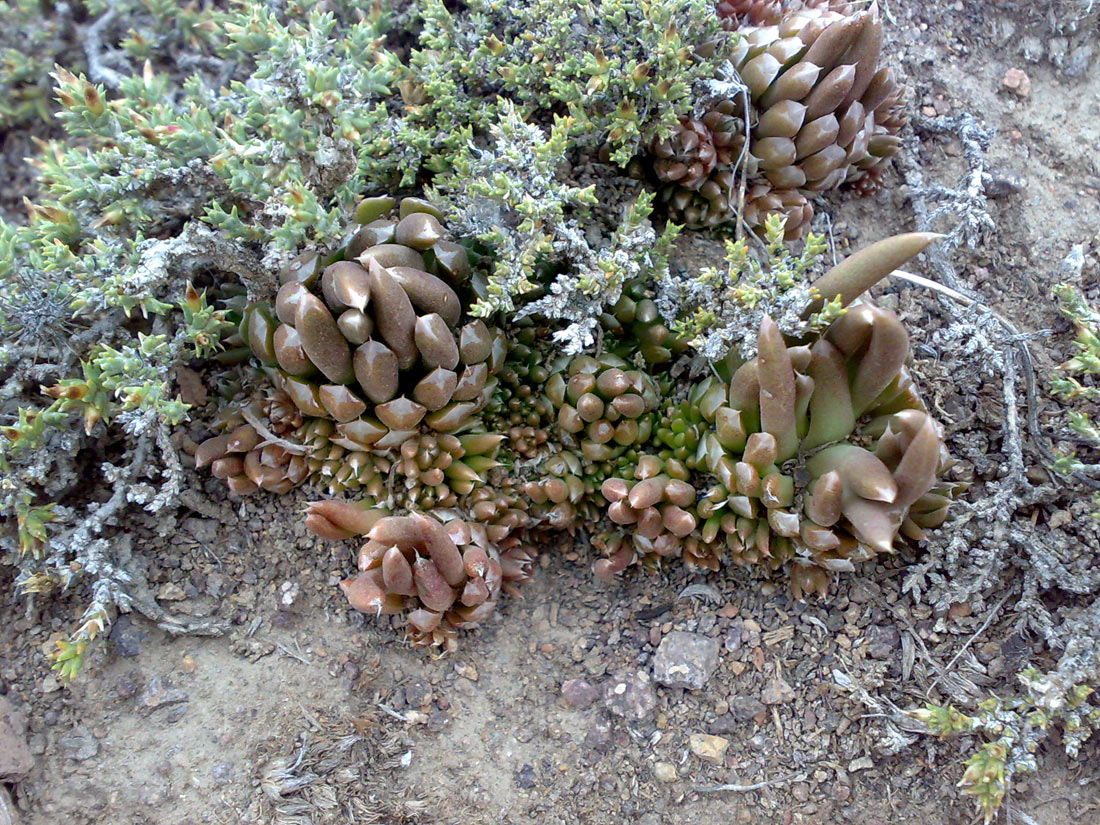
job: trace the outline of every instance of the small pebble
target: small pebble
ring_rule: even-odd
[[[1029,96],[1031,86],[1031,82],[1027,74],[1021,69],[1012,68],[1007,70],[1002,80],[1003,87],[1010,92],[1021,98],[1025,98]]]
[[[654,764],[654,774],[659,781],[666,784],[675,782],[678,777],[677,771],[674,765],[668,762],[661,761]]]
[[[705,761],[715,764],[721,763],[730,744],[729,740],[719,736],[697,733],[692,733],[689,738],[689,746],[694,754]]]

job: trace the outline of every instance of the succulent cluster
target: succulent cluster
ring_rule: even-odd
[[[736,565],[760,565],[773,570],[788,565],[793,594],[826,593],[834,571],[851,570],[854,564],[892,550],[899,536],[922,539],[923,528],[938,526],[946,516],[951,491],[936,482],[948,464],[939,427],[926,412],[904,367],[909,341],[899,321],[890,313],[866,302],[852,308],[811,345],[790,346],[767,315],[758,330],[758,357],[739,366],[726,381],[711,376],[693,387],[687,401],[668,410],[658,435],[666,449],[638,461],[632,476],[605,480],[602,493],[611,503],[607,515],[618,525],[636,525],[631,534],[604,540],[612,557],[597,568],[606,577],[636,560],[650,562],[652,556],[683,555],[686,562],[716,571],[725,556]],[[688,482],[688,471],[707,480],[700,496]]]
[[[897,317],[867,301],[849,306],[861,292],[937,236],[915,235],[891,239],[854,256],[805,290],[793,292],[803,316],[828,317],[823,325],[795,324],[787,336],[766,312],[761,315],[752,357],[734,347],[691,387],[682,390],[668,368],[688,345],[664,323],[643,282],[631,282],[602,320],[608,344],[598,355],[556,355],[545,322],[527,321],[508,334],[463,315],[485,273],[474,273],[466,247],[449,238],[439,213],[426,200],[365,198],[356,210],[357,225],[336,251],[307,250],[285,266],[273,307],[259,303],[245,307],[239,332],[271,386],[269,395],[246,403],[222,421],[224,432],[197,446],[196,464],[225,479],[233,493],[284,492],[309,480],[357,499],[314,502],[307,517],[308,528],[328,539],[365,535],[357,576],[342,584],[352,606],[372,614],[403,614],[413,644],[453,648],[456,630],[475,626],[491,614],[501,595],[528,579],[540,532],[593,528],[593,544],[603,551],[593,570],[605,582],[635,563],[654,569],[670,558],[713,571],[726,563],[788,574],[794,596],[826,595],[834,572],[847,570],[944,521],[952,491],[940,478],[949,464],[938,424],[928,415],[907,371],[908,337]],[[776,275],[791,287],[821,248],[815,237],[801,260],[781,253],[782,220],[769,219]]]
[[[526,549],[513,545],[500,554],[485,525],[456,518],[443,524],[435,518],[418,512],[408,516],[389,516],[379,519],[366,534],[368,539],[358,553],[359,575],[340,584],[352,606],[366,614],[383,615],[406,612],[410,638],[415,646],[453,646],[456,630],[476,627],[493,613],[500,594],[529,579],[531,555]]]
[[[358,497],[355,506],[342,501],[317,502],[311,507],[306,524],[320,536],[337,539],[366,534],[370,540],[360,556],[361,575],[343,585],[352,604],[368,612],[406,612],[414,643],[453,646],[456,629],[474,626],[492,612],[502,587],[508,592],[527,579],[534,552],[511,533],[528,525],[527,510],[508,497],[505,483],[492,490],[483,487],[506,435],[486,432],[480,415],[496,394],[506,351],[505,336],[481,320],[464,318],[470,264],[466,248],[448,239],[438,209],[423,199],[379,196],[359,202],[353,228],[338,249],[304,251],[283,268],[273,304],[257,302],[244,307],[238,335],[258,364],[270,389],[226,414],[218,425],[225,431],[197,445],[195,464],[222,478],[233,494],[284,493],[310,480],[334,495],[345,491]],[[464,548],[465,572],[460,580],[454,544]],[[447,602],[444,589],[463,587]],[[454,514],[461,511],[472,516],[469,524]]]
[[[100,39],[87,45],[90,79],[59,67],[54,76],[60,123],[68,135],[35,158],[42,191],[26,225],[0,223],[0,315],[6,406],[0,460],[11,483],[0,491],[4,513],[53,513],[51,521],[27,517],[22,538],[50,549],[19,555],[24,590],[61,589],[82,575],[96,589],[86,627],[104,627],[125,599],[124,542],[115,512],[134,503],[159,512],[178,500],[182,475],[168,433],[189,414],[170,377],[178,366],[252,359],[257,366],[242,404],[222,416],[214,436],[196,449],[196,459],[238,494],[287,491],[308,483],[399,519],[413,513],[483,525],[503,568],[530,566],[530,537],[540,528],[582,529],[613,505],[602,489],[612,479],[647,485],[652,468],[697,490],[690,507],[681,486],[639,511],[630,546],[667,545],[647,509],[691,512],[696,524],[671,514],[666,528],[699,564],[717,558],[702,537],[706,521],[696,513],[718,477],[677,441],[697,447],[712,423],[693,410],[680,422],[671,403],[684,401],[671,375],[690,338],[672,322],[677,304],[655,286],[671,278],[667,255],[679,227],[657,233],[647,219],[658,195],[645,191],[617,217],[599,213],[597,188],[562,179],[564,165],[603,146],[619,165],[658,145],[660,175],[707,200],[731,163],[770,161],[754,153],[752,126],[765,109],[742,94],[730,68],[749,68],[746,31],[724,32],[711,0],[427,2],[393,15],[343,2],[197,4],[179,13],[165,0],[104,3],[85,3]],[[105,512],[47,508],[82,481],[77,457],[90,449],[124,457],[124,467],[103,464],[103,484],[118,492]],[[213,77],[204,68],[184,84],[162,64],[187,42],[236,74]],[[780,6],[823,39],[837,16],[865,21],[870,15],[809,3]],[[762,50],[809,61],[817,39],[796,56],[778,28],[754,34]],[[386,191],[399,184],[432,200],[358,197],[366,189]],[[416,19],[410,38],[391,37],[390,25]],[[39,349],[39,340],[57,327],[72,331]],[[45,405],[27,398],[36,386],[50,387]],[[809,185],[817,167],[795,153]],[[346,215],[357,206],[356,227],[341,236]],[[84,417],[83,435],[72,432],[74,413]],[[36,4],[20,2],[19,15],[34,14]]]
[[[730,58],[746,89],[711,106],[700,118],[684,117],[671,137],[650,143],[651,168],[661,185],[660,194],[676,220],[690,227],[708,227],[728,222],[739,214],[750,228],[760,229],[769,214],[785,215],[788,239],[803,236],[813,215],[812,199],[820,193],[849,183],[868,195],[877,185],[880,164],[898,151],[900,141],[896,134],[904,124],[902,93],[891,69],[878,66],[884,34],[876,3],[858,12],[838,3],[720,3],[719,13],[736,22],[737,38]]]
[[[463,307],[457,292],[471,272],[465,248],[446,239],[437,209],[422,199],[381,197],[362,200],[356,211],[356,226],[342,247],[327,254],[313,250],[300,254],[283,268],[274,304],[253,303],[244,310],[239,333],[273,385],[271,397],[240,409],[249,420],[199,446],[195,462],[227,480],[235,493],[288,491],[310,478],[323,479],[330,492],[359,488],[380,502],[450,506],[480,482],[502,437],[477,432],[476,417],[491,398],[505,350],[504,337],[477,318],[462,324]]]

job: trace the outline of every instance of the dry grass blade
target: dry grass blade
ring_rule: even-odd
[[[401,756],[409,751],[409,744],[402,734],[390,730],[384,716],[372,708],[363,718],[333,717],[321,712],[309,717],[295,752],[274,755],[263,761],[258,783],[262,795],[254,804],[254,812],[264,821],[287,825],[335,825],[347,822],[401,824],[435,820],[431,815],[432,806],[418,796],[393,773],[408,763]]]

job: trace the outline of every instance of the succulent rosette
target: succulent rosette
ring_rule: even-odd
[[[408,516],[387,516],[378,520],[367,533],[368,540],[358,553],[359,575],[340,584],[353,608],[370,615],[406,614],[410,639],[415,646],[432,646],[449,650],[455,647],[456,631],[478,626],[494,612],[502,590],[529,579],[532,554],[516,544],[508,547],[502,555],[497,551],[483,525],[455,519],[443,523],[418,511]]]
[[[731,22],[738,36],[730,59],[747,87],[749,100],[731,99],[699,120],[684,120],[670,138],[648,147],[650,166],[674,220],[690,227],[710,227],[732,221],[739,212],[748,227],[759,230],[770,214],[784,215],[788,240],[801,237],[808,228],[817,194],[848,184],[868,195],[881,184],[881,165],[901,147],[897,134],[904,125],[903,92],[892,69],[879,65],[884,35],[876,2],[858,11],[847,4],[823,2],[731,2],[718,4],[719,14]],[[751,119],[746,148],[744,113]]]

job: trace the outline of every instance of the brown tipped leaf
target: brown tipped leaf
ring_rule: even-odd
[[[425,415],[426,411],[425,407],[403,396],[395,399],[375,407],[375,413],[380,420],[393,430],[411,430],[416,428]]]
[[[299,255],[290,261],[280,272],[280,283],[284,285],[293,282],[298,282],[307,287],[311,286],[320,274],[322,259],[317,251],[309,251]]]
[[[387,591],[401,595],[415,595],[417,591],[414,580],[412,567],[402,551],[399,547],[393,545],[382,557],[382,571],[384,584]]]
[[[455,594],[451,586],[446,582],[434,563],[430,560],[425,558],[418,558],[413,565],[413,572],[418,599],[428,608],[434,611],[443,611],[449,608],[455,601]]]
[[[287,374],[294,376],[306,376],[316,371],[315,366],[306,353],[299,334],[295,327],[283,323],[275,331],[273,338],[273,347],[277,363]]]
[[[332,270],[332,290],[335,296],[341,304],[363,312],[370,300],[370,287],[368,271],[362,266],[356,263],[348,262],[339,262],[326,270],[326,275]]]
[[[195,453],[195,461],[197,469],[202,469],[213,462],[226,456],[229,452],[229,444],[230,438],[229,433],[205,439],[198,447]]]
[[[471,269],[466,249],[458,244],[448,241],[440,241],[435,244],[432,250],[437,268],[454,283],[462,283],[469,276]]]
[[[344,385],[321,385],[318,394],[319,400],[332,418],[339,422],[344,422],[359,418],[366,410],[366,404]]]
[[[395,229],[394,239],[396,243],[410,247],[417,250],[425,250],[430,248],[443,237],[444,231],[439,221],[435,216],[422,212],[416,212],[401,218]]]
[[[842,511],[850,526],[852,534],[857,540],[877,553],[888,553],[892,551],[894,541],[900,527],[901,519],[897,517],[895,508],[891,505],[854,496],[846,496]]]
[[[354,372],[361,389],[371,401],[378,404],[391,400],[397,393],[400,377],[397,355],[385,345],[376,341],[368,341],[355,350],[353,361]]]
[[[443,281],[435,276],[421,270],[400,266],[389,268],[391,274],[403,288],[414,305],[422,311],[439,314],[446,322],[448,326],[453,327],[457,325],[461,315],[461,303],[455,291]]]
[[[388,433],[388,428],[378,421],[368,417],[360,417],[358,419],[337,425],[335,434],[332,438],[333,443],[349,442],[343,445],[349,449],[358,450],[368,449],[375,444]]]
[[[434,370],[416,384],[413,390],[413,399],[430,411],[439,410],[451,401],[458,382],[458,376],[451,370],[440,367]]]
[[[851,401],[856,416],[862,415],[897,376],[909,353],[909,340],[905,328],[893,314],[874,307],[872,311],[874,318],[869,345],[857,364],[852,382]]]
[[[843,18],[827,26],[810,46],[800,59],[821,66],[826,71],[832,70],[861,31],[861,22],[857,15]]]
[[[240,457],[235,455],[216,459],[210,462],[211,472],[214,477],[224,480],[234,476],[238,476],[244,473],[243,461]]]
[[[462,556],[442,524],[426,515],[418,513],[411,517],[421,530],[423,545],[434,564],[447,583],[453,586],[458,586],[466,578]]]
[[[439,314],[433,313],[416,318],[414,332],[415,345],[425,365],[432,369],[439,367],[448,370],[454,370],[459,362],[459,350],[453,334],[445,321]]]
[[[466,366],[459,378],[452,397],[456,401],[471,401],[477,398],[485,387],[489,374],[488,366],[484,362]]]
[[[630,491],[628,498],[631,507],[638,510],[653,506],[663,499],[667,478],[663,476],[655,476],[638,482]]]
[[[463,425],[478,408],[474,402],[454,402],[439,410],[427,414],[424,419],[424,423],[431,428],[439,432],[448,433],[453,432]]]
[[[399,595],[387,593],[378,578],[372,571],[361,573],[352,579],[348,579],[340,582],[340,586],[352,607],[361,612],[372,615],[391,615],[401,612],[403,605],[403,600]]]
[[[905,509],[926,494],[936,482],[938,468],[943,441],[938,424],[929,416],[925,416],[925,422],[913,438],[894,473],[894,477],[897,483],[898,493],[895,503],[897,507]]]
[[[318,386],[301,378],[294,376],[286,376],[283,381],[283,389],[300,411],[307,416],[324,418],[328,416],[328,412],[320,402]]]
[[[849,64],[844,64],[833,69],[816,85],[814,89],[803,101],[806,106],[806,120],[812,121],[836,110],[852,89],[856,76],[856,68]]]
[[[872,4],[868,9],[857,16],[863,18],[863,24],[857,36],[843,59],[856,66],[856,76],[852,87],[841,105],[845,106],[863,97],[877,69],[883,43],[883,29],[876,2]]]
[[[838,473],[844,484],[845,491],[856,496],[877,502],[890,503],[895,502],[898,492],[897,485],[888,468],[872,453],[860,447],[850,444],[838,444],[827,448],[808,459],[805,466],[813,476],[822,476],[831,471]]]
[[[369,263],[373,261],[383,267],[403,266],[418,269],[424,269],[424,258],[419,252],[404,245],[391,243],[382,243],[364,250],[356,259],[360,265],[369,268]]]
[[[371,316],[357,309],[349,308],[342,313],[337,319],[337,325],[341,332],[351,345],[358,346],[369,340],[374,330],[374,323]]]
[[[419,633],[429,634],[438,628],[442,620],[442,614],[423,608],[418,608],[408,613],[408,620],[409,626]]]
[[[254,355],[264,363],[271,364],[276,362],[273,339],[276,322],[270,307],[265,304],[253,304],[245,311],[242,328],[246,342]]]
[[[819,66],[807,61],[801,61],[780,75],[760,98],[759,103],[762,108],[769,108],[780,102],[788,100],[801,101],[811,92],[817,82],[822,70]]]
[[[281,323],[293,325],[298,302],[302,295],[309,293],[308,287],[297,281],[292,281],[283,285],[276,294],[275,309],[276,316]]]
[[[468,365],[479,363],[489,358],[493,347],[493,340],[484,322],[479,318],[462,327],[459,339],[459,348],[462,361]]]
[[[489,588],[483,579],[479,578],[470,578],[464,585],[460,600],[463,605],[470,607],[481,604],[489,598],[490,594]]]
[[[349,502],[333,500],[325,500],[310,503],[306,509],[307,519],[314,516],[323,519],[337,529],[348,534],[346,537],[367,534],[379,520],[389,515],[388,511],[382,508],[365,509]]]

